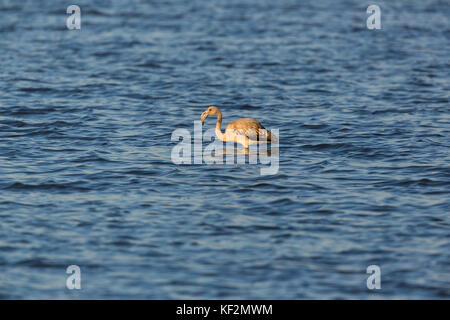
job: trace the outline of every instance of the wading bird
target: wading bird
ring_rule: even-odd
[[[222,114],[219,108],[215,106],[210,106],[202,113],[201,117],[202,125],[204,124],[204,120],[209,116],[213,115],[217,115],[217,120],[215,132],[218,139],[225,142],[236,142],[242,144],[246,150],[251,144],[265,142],[271,143],[272,142],[277,142],[277,137],[263,127],[259,121],[251,118],[241,118],[230,123],[226,126],[225,133],[222,133],[221,128],[222,118]]]

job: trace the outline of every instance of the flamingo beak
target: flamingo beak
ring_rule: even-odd
[[[204,124],[204,120],[206,119],[208,115],[207,111],[206,111],[202,113],[201,118],[202,126]]]

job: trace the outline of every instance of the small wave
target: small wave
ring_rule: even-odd
[[[2,120],[1,119],[0,124],[9,126],[10,127],[23,127],[27,125],[27,123],[22,121],[17,120],[13,120],[5,119],[7,120]]]
[[[345,143],[338,143],[334,144],[330,143],[319,143],[321,144],[309,145],[304,145],[301,147],[311,150],[340,150],[347,147],[353,147],[353,145]]]
[[[63,262],[53,261],[46,258],[43,258],[37,257],[35,258],[20,260],[12,264],[19,266],[23,266],[33,268],[54,268],[62,270],[64,270],[69,266],[69,262]],[[82,264],[85,268],[94,269],[99,268],[103,268],[103,266],[101,265],[96,264],[92,263],[84,263]]]
[[[20,106],[13,106],[13,107],[0,111],[0,114],[13,115],[26,115],[41,114],[45,114],[57,111],[57,109],[52,107],[46,107],[36,108]]]
[[[17,191],[28,190],[46,190],[44,191],[53,190],[66,190],[70,191],[74,190],[81,191],[85,191],[90,190],[89,188],[76,186],[76,183],[66,183],[62,184],[50,183],[45,183],[33,185],[34,184],[26,184],[18,182],[14,182],[14,183],[2,189],[5,190]]]
[[[403,108],[405,109],[399,108],[391,108],[387,109],[375,110],[371,112],[373,115],[378,114],[393,113],[395,114],[400,113],[412,113],[416,110],[409,108]]]
[[[15,77],[17,78],[12,78],[8,81],[15,82],[31,82],[42,83],[46,83],[43,80],[39,79],[35,79],[20,77]]]
[[[393,181],[393,180],[376,183],[373,185],[384,186],[406,186],[404,187],[413,186],[427,187],[438,186],[444,186],[448,185],[448,181],[441,181],[425,178],[417,180],[408,179]]]
[[[87,10],[83,10],[83,14],[86,14],[100,16],[105,16],[109,14],[106,14],[106,13],[96,9],[85,9]]]
[[[313,129],[323,129],[328,128],[328,125],[326,124],[302,124],[301,126],[302,128]]]
[[[306,92],[311,93],[317,93],[328,94],[332,94],[335,92],[328,91],[330,90],[320,89],[307,89]]]
[[[144,63],[137,64],[134,66],[138,67],[153,68],[151,69],[156,68],[154,69],[158,68],[161,68],[161,65],[157,63],[153,62],[146,62]]]
[[[296,205],[297,203],[297,202],[292,200],[289,198],[282,198],[270,202],[270,204],[283,206]]]
[[[68,266],[66,263],[62,263],[54,262],[44,259],[36,258],[32,258],[34,259],[28,259],[19,261],[15,263],[15,265],[22,266],[24,266],[34,268],[55,268],[64,270]]]
[[[133,170],[129,171],[123,172],[123,174],[132,175],[152,176],[159,174],[159,172],[155,170]]]
[[[96,155],[88,155],[90,156],[85,156],[71,160],[71,162],[79,163],[96,162],[116,162]]]
[[[47,87],[23,87],[25,88],[20,88],[19,91],[30,93],[34,92],[38,92],[40,93],[53,91],[54,89]]]
[[[260,107],[248,104],[245,104],[241,106],[240,105],[239,109],[244,110],[249,110],[256,109],[254,110],[260,109]]]

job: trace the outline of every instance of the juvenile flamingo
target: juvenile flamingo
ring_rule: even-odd
[[[222,114],[219,108],[215,106],[209,106],[201,115],[202,126],[206,118],[211,115],[217,115],[217,119],[215,132],[217,137],[222,141],[227,142],[231,142],[231,141],[239,143],[243,145],[245,149],[248,149],[251,144],[263,142],[277,142],[277,137],[262,126],[260,122],[251,118],[241,118],[230,123],[226,126],[225,133],[222,133],[221,128],[222,118]]]

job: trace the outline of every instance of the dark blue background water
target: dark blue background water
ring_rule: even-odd
[[[0,298],[276,298],[450,298],[450,231],[449,168],[450,8],[448,1],[267,1],[76,1],[82,12],[81,30],[67,31],[65,10],[70,3],[63,1],[1,1],[0,11]],[[221,107],[225,123],[243,116],[258,118],[266,127],[280,129],[280,168],[277,175],[261,177],[259,165],[219,166],[173,164],[170,158],[172,130],[180,127],[193,131],[193,122],[210,103]],[[371,4],[381,5],[382,30],[366,29],[366,7]],[[65,289],[67,265],[81,266],[82,291]],[[381,291],[368,291],[366,268],[373,263],[382,267]],[[214,127],[214,120],[207,119],[206,128]]]

